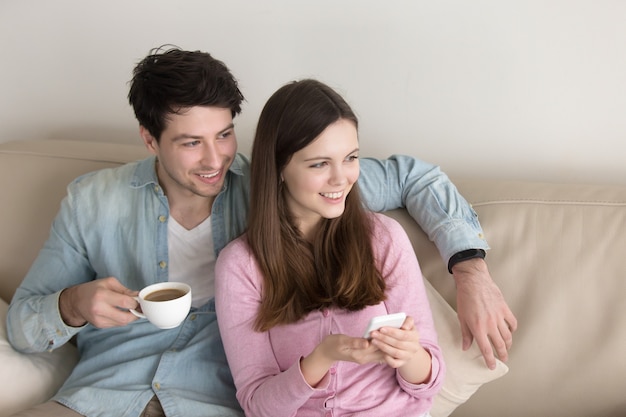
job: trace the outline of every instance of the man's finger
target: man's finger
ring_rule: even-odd
[[[471,331],[467,325],[463,322],[460,323],[461,326],[462,340],[462,348],[463,350],[467,350],[471,347],[473,340],[473,335]]]

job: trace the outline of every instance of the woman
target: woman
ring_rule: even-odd
[[[368,212],[363,208],[356,183],[359,173],[357,119],[347,103],[331,88],[315,80],[303,80],[282,86],[267,102],[260,116],[252,153],[249,231],[222,251],[216,265],[216,304],[219,326],[228,360],[237,389],[237,396],[247,416],[320,416],[326,412],[334,416],[427,416],[434,396],[441,386],[445,370],[418,264],[407,236],[399,224],[385,216]],[[400,329],[386,327],[371,333],[371,340],[362,337],[371,317],[405,311],[407,317]]]

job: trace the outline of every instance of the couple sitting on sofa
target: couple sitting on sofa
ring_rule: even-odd
[[[72,416],[101,414],[139,416],[155,409],[166,415],[242,415],[228,364],[232,366],[240,402],[246,411],[271,406],[273,415],[294,413],[278,407],[322,407],[334,390],[354,400],[355,388],[328,384],[336,373],[360,381],[359,373],[374,369],[386,382],[382,387],[412,415],[426,414],[444,373],[417,263],[401,227],[388,220],[361,212],[356,188],[349,189],[359,175],[359,190],[367,207],[375,212],[406,206],[440,250],[456,280],[465,347],[475,338],[491,368],[495,363],[494,351],[504,360],[517,323],[492,280],[482,256],[487,248],[474,212],[438,168],[402,155],[388,160],[357,159],[356,120],[347,111],[326,119],[303,92],[318,91],[336,104],[345,102],[323,84],[311,81],[288,84],[271,97],[260,120],[251,163],[236,151],[233,117],[239,113],[243,97],[227,67],[206,53],[174,50],[149,55],[137,65],[129,95],[147,148],[157,156],[118,168],[84,175],[71,184],[45,245],[12,300],[7,320],[8,336],[17,350],[35,352],[58,348],[75,336],[81,353],[79,364],[53,400],[21,415],[43,413]],[[145,285],[167,280],[188,282],[194,289],[192,312],[179,328],[161,331],[127,311],[137,306],[133,296]],[[403,310],[410,316],[399,329],[380,330],[368,342],[357,333],[371,315]],[[297,124],[310,117],[319,131],[308,131],[300,144],[288,133],[281,145],[277,130],[303,128]],[[265,341],[254,355],[245,355],[237,341],[243,336]],[[261,363],[269,351],[268,334],[291,341],[274,347],[278,363]],[[215,259],[225,246],[248,229],[248,195],[253,214],[248,234],[224,251],[224,262]],[[319,202],[307,199],[316,178],[338,186],[316,190]],[[328,337],[319,340],[308,337],[314,319]],[[215,309],[219,310],[226,356],[218,328]],[[284,253],[266,243],[285,240]],[[358,278],[345,273],[358,264],[360,271]],[[385,402],[366,406],[390,410]],[[258,401],[249,401],[255,391],[263,394]],[[276,280],[296,275],[298,282]],[[268,143],[259,149],[261,135]]]

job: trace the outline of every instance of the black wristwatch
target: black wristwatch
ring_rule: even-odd
[[[458,263],[467,260],[475,258],[479,258],[484,259],[487,253],[482,249],[469,249],[457,253],[450,258],[448,264],[448,270],[451,275],[452,273],[452,267]]]

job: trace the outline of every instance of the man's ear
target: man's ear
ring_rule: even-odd
[[[146,147],[151,153],[156,154],[158,150],[158,142],[144,126],[140,126],[140,135]]]

